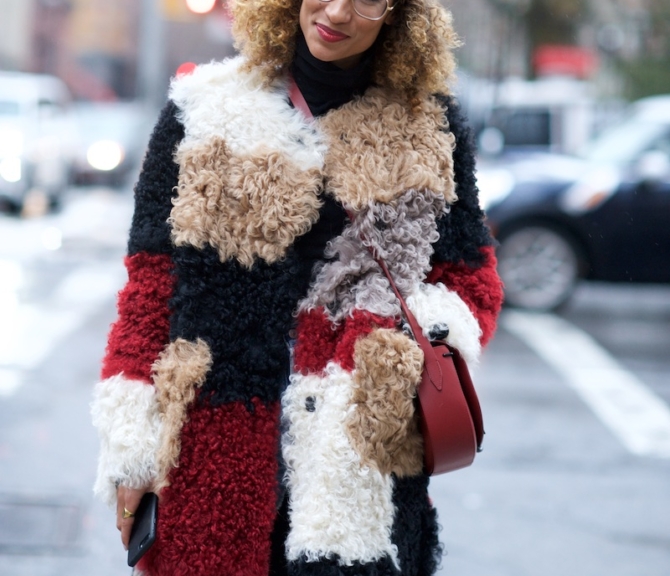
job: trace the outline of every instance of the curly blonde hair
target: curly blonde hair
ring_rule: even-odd
[[[451,14],[441,6],[437,0],[397,0],[391,23],[383,26],[375,45],[373,72],[373,81],[380,86],[404,96],[415,104],[427,94],[448,92],[447,84],[456,68],[452,50],[460,44],[453,27]],[[302,0],[234,0],[232,7],[234,21],[233,31],[238,49],[247,57],[247,69],[260,67],[269,83],[283,74],[293,60],[299,28],[299,14]]]

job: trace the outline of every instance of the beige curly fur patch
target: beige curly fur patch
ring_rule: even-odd
[[[398,477],[420,474],[423,464],[423,445],[414,404],[417,387],[420,381],[423,364],[423,353],[416,343],[398,330],[378,329],[356,342],[354,355],[355,369],[352,402],[356,409],[351,411],[347,424],[347,434],[364,464],[374,465],[384,474],[395,473]]]
[[[393,100],[377,88],[371,88],[364,96],[328,113],[318,124],[327,137],[328,149],[326,156],[327,191],[356,211],[373,201],[388,203],[409,189],[423,190],[428,189],[444,196],[448,203],[456,202],[452,153],[456,142],[453,134],[444,131],[446,124],[443,108],[433,99],[424,100],[419,110],[413,111],[400,100]]]
[[[240,156],[232,155],[222,139],[214,139],[194,147],[180,148],[175,155],[180,168],[178,197],[174,199],[170,219],[173,239],[176,245],[190,245],[200,248],[209,245],[216,249],[222,262],[234,257],[245,267],[251,267],[258,257],[270,264],[282,258],[297,237],[306,233],[317,219],[321,201],[318,196],[322,183],[321,172],[315,168],[303,170],[281,152],[258,148],[253,154]]]
[[[212,359],[209,347],[205,341],[198,339],[195,343],[179,338],[167,346],[152,367],[154,383],[156,388],[159,408],[162,418],[163,426],[157,456],[157,477],[154,488],[159,490],[169,484],[167,477],[171,469],[177,465],[181,447],[180,434],[187,417],[188,408],[195,398],[197,389],[202,386],[211,367]]]

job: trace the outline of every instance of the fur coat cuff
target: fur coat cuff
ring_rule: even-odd
[[[114,506],[116,501],[116,485],[122,485],[133,489],[152,484],[156,476],[156,454],[160,437],[161,421],[154,386],[140,381],[127,379],[121,374],[106,379],[96,385],[91,411],[94,425],[97,429],[101,443],[97,475],[93,491],[110,506]]]
[[[456,292],[450,291],[441,283],[435,284],[421,284],[406,297],[406,303],[420,325],[425,336],[430,339],[430,331],[441,325],[447,325],[449,333],[446,339],[447,344],[457,349],[471,369],[478,362],[481,351],[480,337],[482,333],[478,322],[471,310]]]

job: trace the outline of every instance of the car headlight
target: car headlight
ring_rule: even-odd
[[[488,169],[477,172],[477,184],[479,191],[479,199],[480,207],[485,211],[492,206],[502,201],[508,196],[514,187],[515,183],[515,179],[511,173],[504,169]]]
[[[7,156],[0,160],[0,177],[6,181],[12,183],[19,182],[22,177],[22,167],[21,158],[18,156]]]
[[[122,146],[117,142],[110,140],[100,140],[89,146],[86,157],[90,166],[97,170],[104,171],[111,171],[118,167],[124,159],[125,153]]]
[[[24,136],[21,130],[13,128],[0,128],[0,158],[10,156],[19,157],[23,154]]]

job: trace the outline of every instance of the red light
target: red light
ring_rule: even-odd
[[[194,71],[197,66],[194,62],[184,62],[177,68],[176,72],[176,76],[178,77],[190,74]]]

